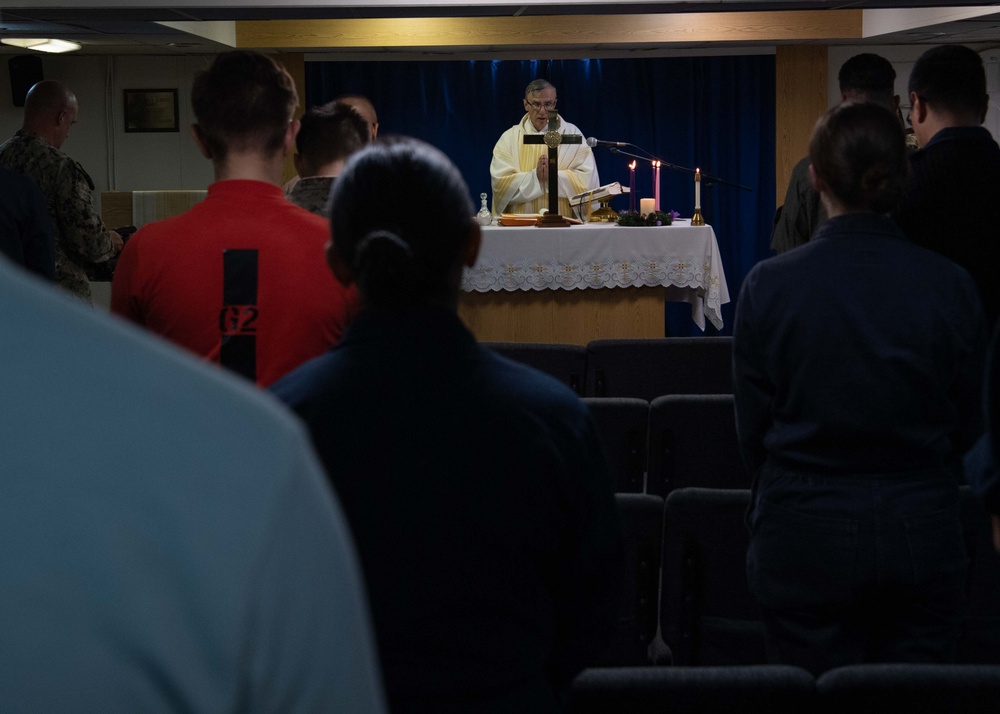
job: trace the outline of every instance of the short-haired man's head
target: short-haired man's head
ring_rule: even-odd
[[[917,60],[910,75],[908,90],[933,110],[950,114],[969,123],[980,124],[983,120],[988,102],[985,73],[981,57],[971,49],[960,45],[944,45],[926,51]]]
[[[289,123],[298,104],[298,99],[293,80],[285,69],[273,59],[261,53],[249,51],[233,51],[217,55],[210,67],[196,75],[192,89],[192,105],[202,139],[214,160],[224,160],[230,151],[257,152],[271,156],[282,148]]]
[[[337,103],[346,104],[354,108],[370,126],[370,132],[372,141],[377,137],[378,129],[378,117],[374,105],[367,97],[357,94],[347,94],[336,98],[330,104]]]
[[[533,94],[540,92],[550,87],[555,88],[551,83],[544,79],[539,78],[534,80],[527,85],[525,92],[525,99],[530,99]]]
[[[319,107],[315,107],[306,112],[301,119],[301,126],[296,138],[296,148],[306,175],[317,175],[322,166],[344,160],[364,146],[370,141],[370,127],[363,117],[350,105],[338,103],[333,103]]]
[[[908,158],[903,130],[894,112],[878,104],[846,102],[831,109],[818,121],[811,140],[809,153],[814,172],[824,183],[828,191],[845,208],[852,211],[871,211],[882,213],[892,210],[901,199],[908,168]]]
[[[374,308],[397,308],[433,303],[452,304],[457,297],[461,260],[473,225],[472,218],[474,210],[466,183],[455,165],[439,150],[415,139],[401,137],[372,143],[351,157],[334,185],[331,197],[331,219],[332,245],[340,260],[351,269],[365,303]],[[392,197],[392,210],[385,210],[386,196]],[[435,216],[433,221],[425,220],[428,215]]]
[[[838,75],[840,91],[845,98],[851,101],[868,101],[892,108],[896,75],[895,70],[889,61],[878,55],[870,53],[863,53],[852,57],[843,64]]]

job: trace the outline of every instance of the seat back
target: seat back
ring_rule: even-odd
[[[763,625],[756,601],[750,593],[746,573],[746,556],[750,536],[743,519],[750,499],[750,490],[687,488],[672,491],[665,500],[660,619],[661,637],[672,653],[676,665],[735,665],[762,664],[766,662]]]
[[[582,400],[587,404],[601,435],[603,445],[614,479],[616,493],[640,493],[644,492],[647,455],[647,440],[649,405],[645,400],[624,398],[586,398]]]
[[[595,340],[587,345],[587,370],[586,397],[628,397],[652,400],[659,396],[670,394],[731,394],[732,337],[713,337]]]
[[[649,423],[649,446],[647,492],[665,496],[672,490],[691,486],[711,488],[750,488],[751,479],[740,457],[737,439],[732,395],[673,395],[656,398],[650,406]]]
[[[508,358],[531,366],[554,377],[571,388],[578,395],[583,396],[584,391],[587,351],[583,345],[505,342],[483,342],[483,346],[490,348]]]
[[[1000,706],[1000,666],[988,665],[879,664],[844,666],[824,673],[817,681],[817,689],[825,712],[906,712],[910,714],[984,714],[996,712]]]
[[[761,665],[742,667],[652,667],[589,669],[577,676],[572,685],[566,710],[570,714],[607,714],[611,712],[633,714],[761,714],[802,714],[816,711],[817,703],[816,683],[811,674],[800,668],[782,665]]]
[[[993,545],[990,517],[981,501],[975,497],[968,486],[962,486],[960,492],[961,515],[969,561],[967,581],[968,612],[959,646],[959,658],[961,662],[977,664],[1000,664],[1000,557]]]
[[[648,664],[648,647],[656,633],[659,598],[659,574],[663,528],[663,498],[638,494],[616,494],[616,500],[622,519],[625,550],[624,574],[618,622],[612,644],[602,657],[594,664],[600,666],[636,666]]]

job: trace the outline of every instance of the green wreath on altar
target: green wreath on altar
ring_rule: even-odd
[[[636,211],[626,211],[621,213],[616,225],[627,227],[641,227],[670,226],[675,218],[679,217],[678,213],[672,210],[667,212],[661,211],[655,211],[648,214],[641,214]]]

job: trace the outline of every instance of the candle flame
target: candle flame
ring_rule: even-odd
[[[661,166],[661,162],[659,161],[653,161],[652,163],[653,167],[658,168]]]
[[[636,161],[634,160],[629,164],[629,168],[633,171],[636,167]]]

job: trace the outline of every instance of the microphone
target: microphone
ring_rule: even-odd
[[[600,140],[593,137],[590,137],[585,140],[587,145],[592,148],[600,146],[622,147],[631,145],[627,142],[609,141]]]

